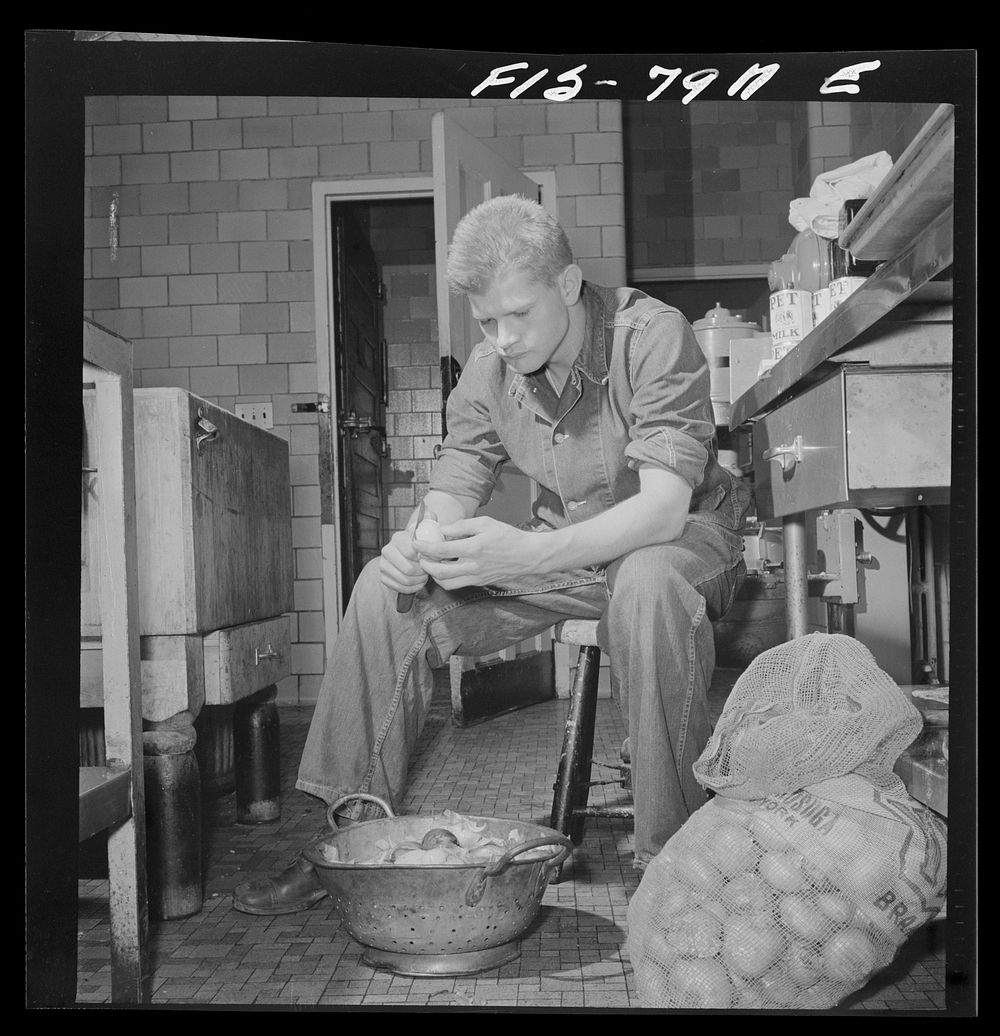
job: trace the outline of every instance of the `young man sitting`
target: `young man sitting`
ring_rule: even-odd
[[[450,287],[466,296],[482,335],[447,403],[447,435],[437,454],[424,504],[440,521],[444,543],[412,538],[417,512],[364,570],[354,590],[327,668],[300,765],[297,788],[330,803],[350,792],[372,792],[397,807],[403,798],[407,765],[425,719],[433,688],[432,670],[453,655],[481,656],[525,640],[566,618],[599,619],[600,646],[609,653],[628,723],[634,801],[636,866],[642,868],[707,797],[691,771],[710,734],[706,699],[715,660],[711,621],[727,611],[744,577],[741,530],[749,492],[718,464],[707,363],[685,318],[675,309],[632,288],[605,288],[585,282],[562,229],[535,201],[506,195],[484,203],[465,215],[451,241],[447,270]],[[309,864],[301,858],[279,876],[235,891],[234,906],[250,913],[284,913],[311,906],[325,894]],[[531,514],[520,528],[478,514],[508,461],[538,484]],[[415,595],[411,611],[397,612],[397,594]]]

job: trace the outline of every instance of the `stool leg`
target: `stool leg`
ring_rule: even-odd
[[[556,782],[551,821],[551,827],[570,838],[574,844],[579,844],[583,837],[585,817],[574,817],[574,809],[586,807],[589,792],[600,665],[600,650],[592,645],[580,648],[577,671],[572,690]]]

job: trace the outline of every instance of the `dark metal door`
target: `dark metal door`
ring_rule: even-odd
[[[387,397],[386,351],[383,336],[383,288],[380,270],[365,231],[347,206],[332,205],[332,224],[334,232],[334,307],[337,365],[336,417],[340,481],[341,544],[344,579],[342,599],[346,602],[363,566],[378,555],[385,540],[385,515],[382,466],[386,451],[385,408]]]

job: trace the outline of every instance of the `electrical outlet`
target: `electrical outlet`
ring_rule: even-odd
[[[236,415],[241,419],[265,429],[273,429],[273,415],[271,403],[258,402],[256,403],[245,403],[237,404],[235,408]]]

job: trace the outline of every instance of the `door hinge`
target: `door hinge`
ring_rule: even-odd
[[[384,301],[386,292],[385,285],[381,280],[378,280],[376,288],[376,296],[380,301]]]
[[[356,437],[359,430],[385,432],[384,426],[375,424],[370,417],[360,417],[352,410],[348,415],[341,417],[338,423],[340,430],[351,430],[354,438]]]

